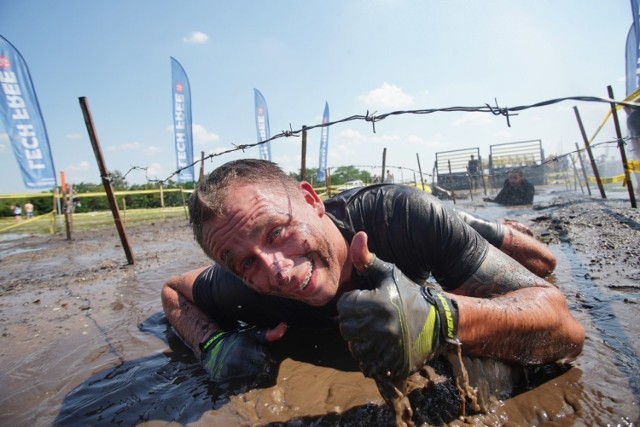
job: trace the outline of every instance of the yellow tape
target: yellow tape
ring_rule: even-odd
[[[611,115],[611,110],[609,109],[605,115],[605,116],[593,135],[589,140],[590,145],[604,126]],[[623,102],[636,102],[640,100],[640,88],[637,88],[633,93],[623,100]],[[625,107],[616,103],[615,109],[619,110]]]
[[[610,183],[624,182],[625,180],[625,176],[626,175],[623,174],[612,177],[600,177],[600,181],[605,184]],[[592,176],[588,176],[588,178],[589,182],[593,183],[597,183],[596,177]]]
[[[40,197],[53,197],[60,198],[64,196],[64,194],[47,192],[49,193],[14,194],[0,195],[0,199],[26,199]],[[151,194],[160,193],[160,189],[150,189],[148,190],[136,190],[114,191],[114,196],[120,196],[140,194]],[[106,197],[106,192],[90,192],[88,193],[77,193],[72,196],[75,197],[82,198],[87,197],[97,197],[101,196]],[[178,189],[163,189],[162,193],[178,192],[182,190]],[[190,193],[194,191],[191,189],[183,189],[183,193]]]
[[[0,232],[2,232],[28,224],[45,218],[48,218],[51,213],[51,211],[49,214],[45,214],[33,217],[33,218],[16,221],[16,223],[7,227],[0,229]]]
[[[627,163],[627,169],[625,170],[632,172],[640,172],[640,160],[628,160]]]

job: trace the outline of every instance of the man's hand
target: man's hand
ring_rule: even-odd
[[[533,236],[533,233],[530,228],[526,226],[526,225],[516,221],[512,220],[506,220],[502,223],[506,226],[525,234],[529,236]]]
[[[286,330],[286,324],[282,323],[275,328],[269,330],[254,328],[234,332],[216,331],[210,337],[200,344],[202,365],[214,382],[240,381],[250,383],[256,383],[270,378],[275,371],[276,363],[271,357],[267,346],[268,342],[276,340],[282,337]]]
[[[371,290],[358,290],[345,293],[338,302],[340,329],[344,339],[348,341],[353,355],[360,363],[360,368],[366,376],[374,378],[403,378],[418,370],[448,342],[457,345],[457,304],[443,294],[425,286],[419,286],[406,277],[395,265],[382,261],[369,252],[366,246],[367,236],[363,231],[355,235],[351,247],[351,259],[356,268],[371,283]]]

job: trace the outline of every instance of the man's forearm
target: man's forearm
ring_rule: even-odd
[[[162,300],[164,312],[169,322],[180,337],[193,350],[197,357],[200,357],[200,349],[199,344],[204,341],[214,332],[220,329],[214,321],[180,293],[168,283],[163,287],[162,294]]]
[[[539,277],[546,277],[554,271],[557,262],[556,258],[547,246],[535,238],[528,235],[508,226],[504,228],[504,235],[502,243],[499,248],[502,252],[508,255],[517,261]]]
[[[452,291],[451,298],[457,301],[459,309],[459,323],[458,332],[463,352],[472,356],[494,357],[506,361],[527,364],[540,364],[577,356],[581,352],[584,341],[584,328],[570,313],[564,294],[556,287],[524,269],[522,265],[490,246],[486,258],[476,272],[463,283]]]
[[[489,300],[480,301],[476,298],[461,296],[450,296],[458,302],[459,312],[458,334],[465,354],[470,356],[495,358],[508,362],[532,365],[551,363],[559,360],[575,358],[581,353],[584,341],[584,329],[569,313],[564,297],[560,291],[553,287],[526,288]]]

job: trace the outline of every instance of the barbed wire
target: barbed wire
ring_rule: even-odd
[[[365,115],[354,115],[337,120],[306,126],[296,130],[292,129],[291,124],[289,130],[285,130],[267,139],[253,143],[239,144],[232,144],[232,148],[215,153],[211,153],[193,162],[174,171],[164,179],[150,178],[146,167],[132,166],[123,177],[135,170],[144,170],[146,181],[162,184],[178,175],[183,171],[191,168],[203,161],[240,151],[244,152],[249,149],[283,138],[298,137],[302,132],[325,127],[329,127],[352,121],[364,121],[372,124],[372,132],[376,133],[375,124],[390,117],[402,115],[422,115],[438,113],[458,112],[475,113],[485,113],[505,117],[507,126],[511,127],[510,117],[517,116],[520,111],[547,106],[567,101],[574,101],[604,103],[634,108],[640,108],[640,103],[623,101],[617,101],[613,99],[591,96],[570,96],[543,101],[532,104],[509,107],[501,107],[494,98],[495,105],[485,104],[481,106],[470,107],[466,106],[454,106],[450,107],[410,110],[401,110],[380,114],[367,110]],[[590,145],[594,147],[597,145],[613,143],[624,143],[625,138],[619,139]],[[559,159],[581,151],[581,149],[555,156],[555,158]],[[555,160],[548,160],[536,166],[538,167]],[[410,168],[388,166],[392,168],[403,168],[418,172]],[[430,177],[434,175],[422,173]]]

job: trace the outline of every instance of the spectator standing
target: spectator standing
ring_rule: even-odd
[[[18,222],[22,220],[22,209],[20,205],[18,204],[17,203],[14,207],[13,212],[15,218]]]
[[[29,219],[33,217],[33,213],[34,207],[30,200],[24,205],[24,209],[26,216],[26,218]]]

